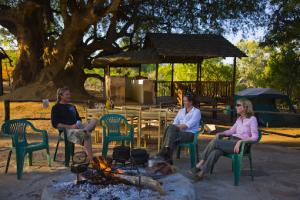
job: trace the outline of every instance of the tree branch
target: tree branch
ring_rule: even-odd
[[[18,23],[18,19],[17,14],[16,16],[17,10],[14,8],[12,8],[8,6],[2,5],[0,5],[0,25],[1,25],[6,28],[11,32],[14,34],[16,33],[16,24]]]

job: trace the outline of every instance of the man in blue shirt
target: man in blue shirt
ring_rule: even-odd
[[[198,131],[200,123],[201,118],[201,114],[200,110],[193,106],[195,102],[193,95],[185,95],[183,100],[184,102],[184,107],[178,113],[174,120],[173,124],[168,126],[165,131],[162,148],[160,152],[159,152],[157,156],[172,164],[172,158],[173,152],[179,142],[192,142],[194,138],[195,133]]]

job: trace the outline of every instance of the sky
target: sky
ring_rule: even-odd
[[[224,37],[233,44],[235,45],[242,39],[246,40],[250,40],[261,41],[264,36],[266,31],[262,28],[259,28],[259,27],[254,30],[256,31],[249,31],[248,34],[244,34],[242,33],[244,32],[240,31],[235,34],[231,33],[224,34]],[[224,63],[228,64],[232,64],[233,62],[233,58],[229,57],[223,60]]]

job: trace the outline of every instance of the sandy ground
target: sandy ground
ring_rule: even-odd
[[[300,158],[299,154],[300,146],[300,138],[295,138],[287,137],[271,134],[264,134],[260,144],[255,145],[254,150],[254,157],[255,179],[253,183],[249,176],[241,176],[241,186],[237,187],[233,186],[233,176],[231,172],[231,162],[226,158],[221,158],[215,168],[214,174],[210,176],[203,181],[194,184],[197,194],[198,199],[273,199],[300,199]],[[52,167],[47,167],[45,151],[35,152],[33,159],[33,166],[29,167],[26,163],[24,170],[25,172],[21,181],[16,179],[15,155],[13,153],[8,175],[4,173],[8,151],[11,142],[10,138],[0,136],[0,199],[20,199],[39,199],[43,188],[49,181],[54,179],[62,173],[69,169],[65,168],[62,162],[53,162]],[[42,109],[41,104],[12,104],[12,118],[27,117],[44,117],[49,115],[50,109]],[[49,134],[49,142],[51,150],[51,156],[53,157],[57,136],[57,132],[51,128],[49,121],[37,121],[33,123],[39,128],[48,130]],[[174,160],[180,171],[185,175],[190,166],[188,156],[184,153],[180,160]],[[300,128],[279,128],[273,129],[269,128],[268,131],[295,135],[300,134]],[[201,135],[199,141],[200,151],[202,151],[213,135]],[[100,154],[102,145],[100,144],[94,144],[94,154]],[[62,161],[64,157],[62,144],[59,150],[58,159]],[[37,141],[39,137],[35,134],[29,134],[29,141]],[[248,170],[248,163],[245,159],[243,174],[247,174]],[[78,106],[79,112],[84,116],[84,107]],[[217,126],[219,131],[227,127],[225,126]],[[151,154],[155,153],[155,146],[152,146]],[[3,107],[0,103],[0,114],[2,114]],[[81,147],[76,147],[77,152],[81,150]]]
[[[215,168],[214,174],[205,179],[204,181],[194,184],[197,194],[198,199],[263,199],[295,199],[299,200],[300,194],[300,163],[299,150],[289,148],[276,145],[270,145],[264,143],[255,145],[254,150],[254,157],[255,179],[253,183],[248,176],[241,176],[241,186],[237,187],[233,186],[233,176],[231,172],[231,162],[226,158],[221,158]],[[0,199],[31,199],[39,199],[43,188],[49,181],[54,179],[69,169],[65,168],[62,162],[53,162],[52,167],[47,167],[46,157],[44,151],[34,153],[33,166],[29,167],[26,163],[22,180],[17,180],[16,176],[15,157],[13,153],[8,175],[4,173],[10,140],[9,138],[0,137]],[[175,163],[181,173],[185,175],[190,166],[190,162],[187,155],[184,151],[181,160],[175,160]],[[204,136],[199,140],[200,150],[201,152],[212,136]],[[56,139],[56,135],[52,134],[50,136],[51,155],[53,156]],[[94,146],[94,154],[100,154],[102,145],[98,144]],[[60,147],[58,156],[58,160],[63,160],[63,146]],[[245,159],[243,167],[245,168],[243,173],[247,174],[248,168],[248,163]],[[30,135],[31,141],[37,141],[37,135]],[[156,153],[153,146],[151,152],[152,154]],[[80,151],[82,147],[77,147],[76,150]]]

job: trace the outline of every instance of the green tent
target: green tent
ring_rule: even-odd
[[[280,112],[278,108],[279,103],[280,105],[285,104],[287,108],[288,107],[290,112],[295,112],[290,100],[287,95],[282,94],[280,91],[270,88],[249,88],[236,93],[235,97],[235,101],[240,98],[246,98],[250,100],[252,102],[254,111],[261,111]],[[259,124],[265,126],[284,126],[288,125],[288,121],[287,123],[286,118],[284,115],[280,115],[267,113],[256,113],[256,116],[258,119]]]

